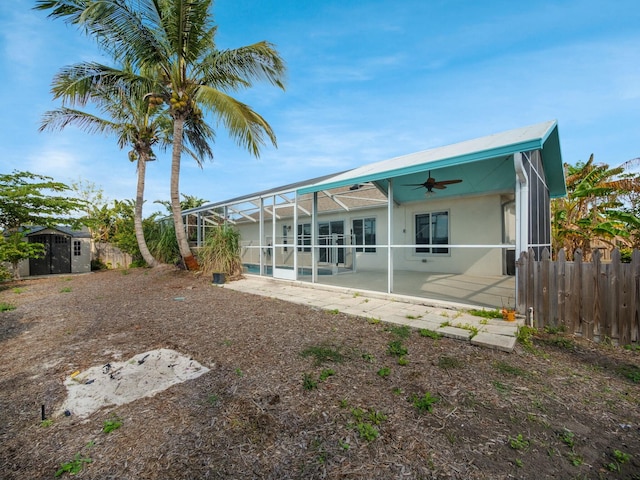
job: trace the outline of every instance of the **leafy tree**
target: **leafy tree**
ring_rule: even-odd
[[[28,243],[23,240],[22,228],[32,226],[52,227],[63,224],[78,227],[79,221],[70,217],[72,214],[80,212],[85,207],[85,203],[80,199],[71,197],[64,193],[71,189],[65,184],[53,181],[51,177],[25,172],[15,171],[11,174],[0,174],[0,228],[4,233],[0,246],[0,261],[7,261],[12,264],[14,276],[18,274],[17,266],[20,260],[40,257],[45,252],[42,244]]]
[[[275,145],[275,136],[267,121],[245,104],[232,97],[228,93],[253,86],[254,82],[264,80],[283,89],[284,63],[272,44],[264,41],[236,49],[218,50],[215,43],[216,30],[211,12],[214,0],[38,0],[35,8],[50,11],[50,17],[63,18],[68,22],[79,25],[96,38],[101,46],[116,59],[123,59],[140,68],[156,68],[160,70],[161,81],[150,87],[149,94],[167,104],[173,121],[173,141],[171,175],[171,196],[172,210],[180,252],[188,268],[197,270],[198,264],[189,247],[180,207],[179,181],[182,146],[185,138],[202,158],[210,158],[212,154],[207,142],[213,138],[197,126],[202,125],[203,111],[212,112],[217,121],[221,122],[235,141],[257,156],[266,136]],[[99,81],[111,83],[120,76],[106,69],[96,69],[95,75]]]
[[[640,221],[634,213],[625,208],[624,196],[632,192],[640,192],[640,180],[637,175],[630,175],[624,172],[630,165],[629,161],[613,169],[605,164],[595,164],[593,154],[586,163],[579,163],[574,166],[565,164],[567,191],[567,197],[552,200],[552,230],[554,251],[565,248],[568,258],[572,258],[576,249],[582,249],[585,259],[590,258],[593,239],[598,240],[613,247],[620,243],[627,245],[634,243],[631,233],[630,226],[637,232]]]

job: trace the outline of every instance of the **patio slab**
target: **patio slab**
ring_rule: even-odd
[[[449,305],[431,305],[423,298],[401,297],[379,294],[370,295],[339,287],[304,283],[247,275],[244,279],[224,284],[224,288],[260,295],[309,306],[375,319],[393,324],[404,325],[419,329],[428,329],[457,340],[468,341],[475,345],[510,352],[515,347],[518,322],[504,322],[500,320],[485,320],[467,313],[462,309],[456,309]],[[478,333],[472,338],[471,328],[478,328]],[[441,326],[446,322],[448,326]]]

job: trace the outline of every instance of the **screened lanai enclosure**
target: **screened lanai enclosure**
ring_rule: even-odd
[[[370,164],[351,170],[255,193],[183,212],[186,227],[195,247],[201,244],[210,229],[225,223],[234,226],[240,233],[242,261],[245,273],[290,280],[322,284],[494,308],[515,304],[517,274],[516,259],[521,251],[551,249],[550,198],[566,194],[556,121],[536,125]]]

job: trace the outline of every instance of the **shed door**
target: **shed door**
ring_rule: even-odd
[[[35,235],[28,238],[31,243],[42,243],[45,247],[45,253],[44,257],[37,259],[30,259],[30,275],[43,275],[71,273],[71,242],[69,237],[61,235]]]

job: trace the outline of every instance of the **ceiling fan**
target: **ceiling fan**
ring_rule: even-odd
[[[431,173],[429,170],[429,176],[427,180],[423,183],[417,184],[409,184],[404,186],[414,186],[419,188],[422,187],[426,188],[427,192],[432,193],[434,188],[440,190],[445,189],[447,185],[454,184],[462,182],[462,179],[454,179],[450,180],[436,181],[435,178],[431,177]]]

